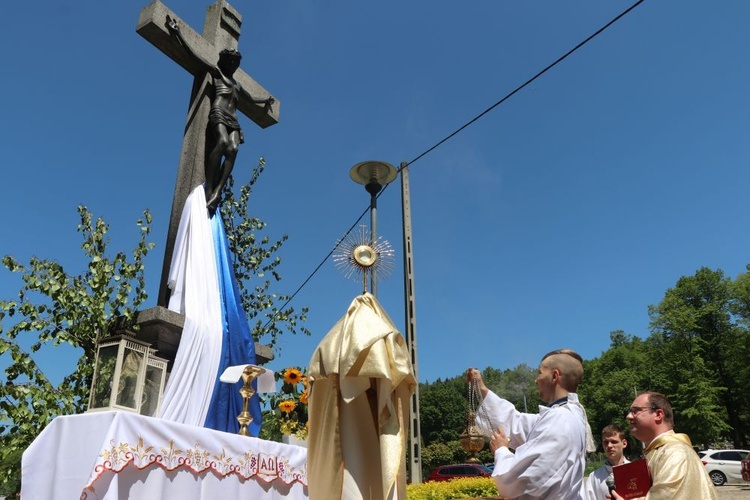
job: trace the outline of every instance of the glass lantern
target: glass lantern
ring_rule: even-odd
[[[158,411],[166,376],[167,361],[154,355],[155,351],[148,343],[136,339],[131,332],[104,339],[99,343],[93,377],[88,411],[121,410],[152,416]]]
[[[167,376],[167,360],[154,355],[155,350],[149,347],[149,355],[147,359],[147,364],[142,396],[140,400],[141,401],[140,414],[148,416],[156,416],[160,408],[161,401]]]

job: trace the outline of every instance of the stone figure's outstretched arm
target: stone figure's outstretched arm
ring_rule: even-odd
[[[217,69],[216,65],[211,63],[195,52],[182,35],[179,24],[176,19],[174,19],[167,15],[166,20],[166,25],[171,35],[175,37],[183,48],[185,49],[192,58],[200,62],[208,72],[213,72]]]
[[[264,110],[266,111],[270,110],[271,107],[275,101],[275,98],[271,96],[267,98],[256,98],[251,96],[253,103],[262,104],[264,104]]]

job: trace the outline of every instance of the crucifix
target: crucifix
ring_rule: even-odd
[[[211,156],[211,141],[215,141],[210,130],[213,97],[215,76],[207,68],[207,64],[217,65],[221,54],[236,50],[240,34],[241,18],[238,12],[224,0],[219,0],[208,8],[202,36],[183,22],[159,0],[155,0],[141,11],[136,31],[147,40],[194,76],[193,84],[174,194],[157,303],[165,308],[168,304],[170,292],[167,283],[177,231],[185,201],[194,188],[204,182],[207,162],[216,161]],[[243,71],[237,68],[229,77],[235,84],[236,108],[264,129],[277,123],[281,103]],[[217,184],[210,179],[206,184]]]

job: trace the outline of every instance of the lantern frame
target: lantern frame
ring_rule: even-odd
[[[88,412],[115,410],[127,411],[152,416],[158,413],[167,376],[167,360],[154,355],[156,351],[149,343],[136,339],[134,333],[127,331],[104,339],[98,343],[88,408]],[[144,391],[147,381],[147,375],[151,386],[146,394],[149,399],[156,395],[158,400],[156,405],[144,405]],[[155,392],[153,385],[158,386]]]

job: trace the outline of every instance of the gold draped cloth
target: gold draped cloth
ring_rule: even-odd
[[[416,384],[406,342],[373,294],[366,293],[353,300],[346,313],[329,332],[314,351],[308,371],[311,382],[309,398],[308,477],[308,492],[311,500],[329,500],[334,499],[357,500],[406,499],[406,448],[408,425],[409,398],[415,392]]]
[[[711,481],[705,468],[697,454],[693,449],[689,437],[684,434],[676,434],[673,430],[659,436],[651,442],[645,450],[646,457],[653,481],[653,485],[645,498],[649,500],[670,500],[674,499],[687,500],[717,500],[715,488]]]

